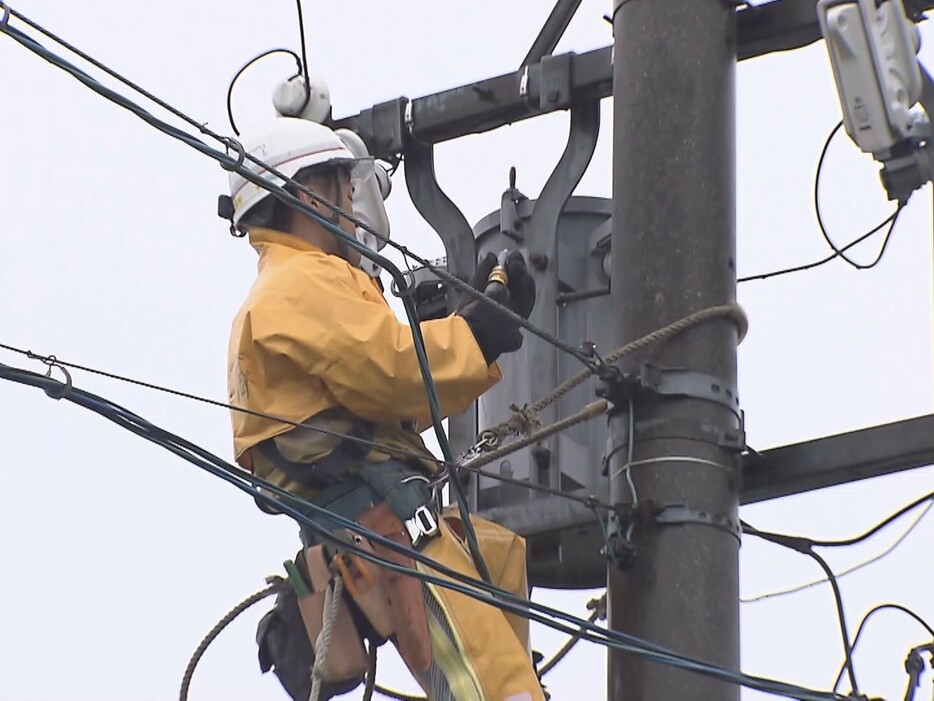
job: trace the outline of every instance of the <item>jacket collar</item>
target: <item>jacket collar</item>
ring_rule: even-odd
[[[257,251],[261,253],[266,244],[272,244],[284,246],[299,251],[323,253],[322,249],[307,241],[294,235],[284,232],[271,229],[261,228],[250,228],[249,233],[249,239],[251,244]]]

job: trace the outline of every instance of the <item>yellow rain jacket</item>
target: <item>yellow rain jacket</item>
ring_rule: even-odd
[[[249,240],[259,254],[258,276],[233,324],[228,357],[228,383],[230,404],[302,423],[314,417],[351,414],[377,424],[373,440],[411,452],[414,448],[428,456],[427,466],[434,466],[419,436],[401,425],[413,421],[421,430],[431,423],[427,395],[420,372],[410,328],[398,321],[375,281],[355,266],[292,235],[267,229],[252,229]],[[464,318],[454,315],[420,324],[443,415],[459,414],[501,377],[497,365],[488,366]],[[235,457],[242,468],[254,469],[251,447],[293,429],[293,425],[232,410]],[[337,440],[322,435],[321,457],[335,447]],[[341,420],[325,422],[331,430],[342,430]],[[389,455],[375,455],[374,460],[386,459]]]
[[[231,405],[344,433],[356,416],[376,424],[373,440],[386,448],[371,451],[364,459],[375,462],[394,457],[408,459],[413,450],[424,456],[422,463],[429,471],[437,467],[417,433],[404,423],[423,428],[430,422],[427,395],[419,369],[410,328],[397,320],[374,280],[358,268],[294,236],[271,230],[253,229],[249,239],[260,255],[258,277],[233,324],[229,349],[228,380]],[[544,697],[530,660],[527,621],[434,585],[426,599],[432,656],[457,701],[543,701]],[[453,316],[420,324],[443,415],[459,414],[501,377],[497,365],[488,366],[464,318]],[[340,439],[296,428],[283,421],[232,411],[235,454],[239,465],[307,499],[308,491],[284,476],[251,448],[271,437],[287,461],[313,463],[336,447]],[[524,541],[513,532],[481,519],[474,519],[481,551],[495,583],[520,596],[527,596]],[[439,522],[441,533],[422,549],[425,555],[471,577],[479,576],[459,531],[459,517],[452,510]],[[426,690],[431,682],[421,674],[415,674]]]

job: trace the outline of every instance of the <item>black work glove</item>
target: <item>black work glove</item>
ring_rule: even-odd
[[[467,322],[488,365],[496,361],[502,353],[513,352],[521,348],[523,340],[518,324],[493,306],[476,299],[465,304],[457,312]],[[504,262],[508,278],[508,286],[504,287],[500,284],[488,284],[488,277],[496,263],[496,256],[490,252],[479,264],[472,285],[487,296],[526,319],[531,312],[535,301],[535,284],[527,269],[524,258],[519,251],[511,251]]]
[[[471,287],[475,290],[482,293],[485,289],[487,285],[489,276],[493,269],[497,264],[497,260],[496,255],[491,252],[481,258],[478,262],[473,276],[470,282]],[[476,301],[474,297],[464,291],[461,295],[456,311],[459,312],[472,302]]]

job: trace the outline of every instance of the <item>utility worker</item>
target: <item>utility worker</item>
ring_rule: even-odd
[[[290,492],[417,549],[430,559],[477,579],[478,572],[462,540],[463,526],[453,514],[439,519],[428,483],[440,469],[417,433],[430,425],[428,403],[410,328],[398,321],[383,297],[378,281],[361,269],[361,255],[310,217],[287,207],[264,190],[232,172],[229,211],[232,225],[247,235],[259,255],[258,276],[233,324],[229,352],[229,395],[232,405],[305,424],[308,428],[233,410],[234,453],[240,466]],[[543,701],[544,696],[530,658],[527,621],[457,593],[379,568],[390,604],[394,644],[431,701]],[[372,159],[360,156],[360,139],[306,120],[280,117],[242,138],[246,151],[340,209],[374,220],[386,219],[381,197],[372,198],[377,182]],[[495,359],[522,346],[518,326],[489,305],[469,300],[453,315],[419,324],[444,416],[459,414],[501,377]],[[269,630],[289,622],[267,617],[257,635],[264,672],[272,665],[292,697],[308,699],[309,640]],[[524,542],[512,532],[478,518],[471,518],[494,583],[523,597],[528,595]],[[514,251],[506,261],[508,297],[502,302],[527,319],[534,304],[535,287],[520,253]],[[345,216],[295,188],[294,195],[352,237],[363,236]],[[474,286],[481,290],[496,259],[490,255],[481,263]],[[343,693],[359,684],[359,678],[327,686],[325,694]],[[415,561],[374,546],[375,552],[415,568]],[[303,544],[309,548],[320,541],[309,529],[302,528]],[[253,171],[279,185],[283,182],[249,162]],[[357,627],[367,631],[370,625],[354,610]],[[335,525],[321,518],[320,523],[334,531]]]

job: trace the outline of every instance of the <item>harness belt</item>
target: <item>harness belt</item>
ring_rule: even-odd
[[[271,439],[258,446],[264,457],[294,482],[321,491],[308,501],[316,506],[359,523],[369,530],[404,547],[418,547],[440,533],[428,478],[416,467],[399,460],[360,464],[359,443],[346,440],[326,458],[312,465],[290,462],[281,455]],[[296,558],[310,586],[308,591],[295,591],[310,642],[314,645],[321,627],[323,604],[322,571],[343,577],[346,595],[353,603],[351,616],[338,616],[348,635],[361,640],[360,629],[378,646],[392,636],[404,661],[415,674],[425,673],[431,664],[431,646],[422,585],[417,579],[382,567],[376,567],[326,541],[310,527],[302,523],[301,537],[305,550]],[[412,558],[347,531],[326,514],[306,512],[306,517],[338,537],[393,563],[414,570],[417,565]],[[344,641],[342,635],[341,646],[348,658],[339,669],[328,669],[326,679],[333,682],[356,677],[362,649]],[[328,668],[333,658],[328,654]]]

